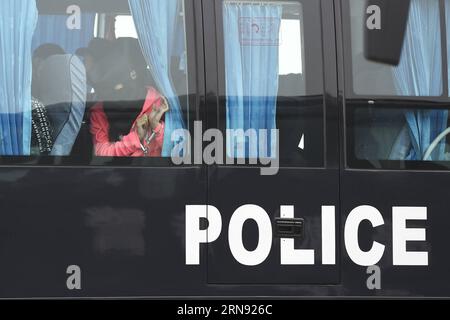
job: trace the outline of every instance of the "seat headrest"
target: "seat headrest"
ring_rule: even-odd
[[[85,68],[83,63],[77,56],[69,54],[64,55],[54,55],[46,59],[42,64],[39,71],[39,93],[41,102],[46,106],[50,106],[62,103],[72,102],[73,91],[81,91],[85,93],[86,89],[84,87],[79,89],[78,85],[83,84],[85,87],[86,81]]]
[[[84,112],[87,92],[86,75],[86,71],[83,63],[77,56],[68,54],[69,55],[55,55],[48,58],[43,62],[39,70],[39,79],[38,88],[40,101],[45,105],[53,128],[53,138],[57,141],[66,125],[70,123],[74,116],[76,116],[76,121],[72,123],[73,131],[72,135],[77,134],[77,130],[80,122],[79,118]]]

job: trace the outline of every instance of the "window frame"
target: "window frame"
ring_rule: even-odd
[[[351,170],[402,171],[400,172],[423,171],[428,171],[432,172],[441,171],[450,172],[450,161],[426,161],[396,160],[365,160],[357,159],[354,147],[356,138],[353,123],[353,117],[354,111],[358,109],[379,107],[381,109],[387,109],[446,110],[450,111],[450,96],[449,87],[448,58],[449,44],[447,40],[447,25],[445,7],[445,0],[439,0],[441,39],[441,50],[443,86],[441,96],[402,96],[396,95],[392,96],[386,95],[359,95],[354,92],[353,75],[352,43],[351,38],[350,0],[341,0],[342,45],[344,68],[344,97],[343,101],[344,123],[344,146],[345,169]],[[373,165],[377,163],[382,166]]]
[[[332,105],[327,98],[327,81],[332,79],[326,79],[326,56],[328,53],[324,45],[326,28],[323,15],[325,9],[322,0],[314,0],[319,1],[318,8],[318,14],[320,18],[319,24],[320,28],[317,32],[321,50],[320,55],[320,60],[322,72],[320,73],[321,79],[320,78],[321,91],[319,95],[313,95],[305,96],[305,98],[319,96],[322,102],[321,106],[322,116],[322,163],[319,165],[307,165],[303,164],[293,165],[284,163],[284,159],[280,158],[279,163],[280,168],[289,169],[328,169],[330,162],[334,162],[336,155],[328,149],[332,147],[326,143],[329,141],[330,133],[334,128],[329,118],[331,114],[327,109]],[[212,1],[214,7],[215,17],[213,18],[216,23],[215,38],[216,51],[215,58],[217,63],[216,67],[217,73],[217,87],[214,89],[217,94],[215,105],[214,116],[211,111],[208,116],[208,128],[216,128],[220,130],[226,139],[226,95],[225,62],[224,36],[223,27],[223,3],[227,0],[216,0]],[[250,158],[233,158],[234,164],[225,164],[217,166],[232,168],[242,167],[249,168],[257,168],[261,166],[260,164],[250,164]],[[305,43],[305,31],[308,28],[302,20],[300,38],[302,42],[302,58],[303,76],[307,68],[307,51]],[[303,14],[305,13],[304,1],[300,0],[284,0],[280,3],[297,3],[301,5]],[[223,154],[227,156],[227,144],[225,139],[224,144]],[[337,131],[333,133],[333,137],[337,137]],[[264,0],[259,2],[269,2],[272,0]],[[277,130],[279,128],[277,119]],[[328,160],[333,157],[333,161]],[[250,0],[249,2],[258,2]],[[212,104],[212,99],[209,100]]]
[[[177,167],[184,168],[199,167],[202,165],[192,164],[188,164],[174,165],[170,157],[101,157],[84,153],[80,155],[72,154],[68,156],[52,156],[48,155],[30,156],[0,156],[0,167],[51,167],[102,168],[173,168]],[[188,93],[186,91],[187,99],[189,106],[187,112],[185,113],[189,131],[192,137],[194,132],[194,122],[200,119],[202,106],[202,102],[201,95],[203,94],[202,85],[204,81],[202,77],[204,73],[201,65],[203,57],[203,41],[198,40],[203,38],[203,30],[198,27],[202,22],[202,17],[197,14],[198,7],[195,0],[183,0],[184,6],[185,32],[185,37],[187,56],[187,65],[188,69],[187,80]],[[106,12],[100,11],[94,13],[100,15]],[[58,11],[52,14],[66,14]],[[88,115],[89,111],[87,108],[84,116]],[[125,12],[117,12],[117,14],[125,14]],[[191,152],[193,155],[193,145]],[[77,139],[80,137],[78,133]],[[46,14],[46,11],[41,14]]]
[[[445,105],[442,103],[436,103],[428,101],[422,101],[419,106],[416,101],[382,100],[375,101],[375,106],[363,99],[358,99],[347,103],[346,114],[346,123],[344,128],[346,137],[346,168],[358,170],[390,170],[413,171],[450,171],[450,161],[436,161],[402,160],[384,160],[374,159],[370,160],[358,159],[355,152],[356,136],[354,133],[354,112],[359,109],[364,109],[369,111],[372,108],[378,108],[385,110],[390,109],[394,110],[405,109],[420,109],[422,110],[431,109],[435,110],[440,109],[448,109],[449,103]],[[376,162],[379,166],[375,165]]]
[[[344,66],[345,64],[344,73],[346,82],[345,91],[345,100],[358,99],[366,99],[367,101],[382,100],[392,100],[415,101],[419,103],[424,101],[435,102],[449,102],[449,84],[448,63],[448,59],[447,55],[448,51],[446,18],[445,9],[445,0],[438,0],[439,4],[441,37],[441,48],[442,70],[443,83],[442,94],[439,96],[411,96],[389,95],[377,95],[357,94],[354,92],[353,77],[352,41],[351,36],[350,0],[342,0],[342,23]]]

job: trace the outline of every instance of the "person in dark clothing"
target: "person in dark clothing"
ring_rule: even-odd
[[[100,63],[101,60],[113,50],[113,41],[105,39],[99,38],[94,38],[89,42],[88,47],[80,48],[76,51],[76,55],[77,55],[83,58],[86,70],[87,76],[88,85],[93,87],[95,86],[92,79],[98,77],[94,74],[99,70],[95,66]]]

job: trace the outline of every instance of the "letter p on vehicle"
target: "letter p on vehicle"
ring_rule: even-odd
[[[218,239],[222,230],[222,220],[221,215],[218,209],[212,206],[200,205],[188,205],[186,208],[186,227],[185,231],[186,249],[186,265],[200,265],[200,244],[205,243],[211,243]],[[208,222],[208,227],[201,229],[201,219],[206,219]]]

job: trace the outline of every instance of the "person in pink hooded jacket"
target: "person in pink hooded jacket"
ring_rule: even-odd
[[[164,115],[169,109],[167,101],[156,89],[148,85],[146,74],[148,70],[136,39],[116,40],[114,50],[98,63],[92,73],[95,91],[101,100],[92,107],[90,114],[90,127],[96,156],[119,157],[161,157],[165,128]]]

